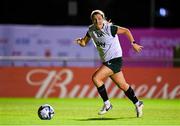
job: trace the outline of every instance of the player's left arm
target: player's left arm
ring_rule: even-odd
[[[132,46],[133,46],[133,48],[136,52],[140,52],[142,49],[144,47],[136,43],[133,36],[132,35],[132,34],[129,29],[122,27],[118,27],[117,30],[117,34],[122,34],[126,35],[129,40],[130,41]]]

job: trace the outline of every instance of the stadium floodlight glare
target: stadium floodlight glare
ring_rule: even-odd
[[[168,10],[165,8],[160,8],[159,10],[159,14],[161,17],[165,17],[168,16]]]

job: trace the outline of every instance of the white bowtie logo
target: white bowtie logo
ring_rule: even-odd
[[[109,63],[108,61],[108,65],[111,65],[110,61]]]

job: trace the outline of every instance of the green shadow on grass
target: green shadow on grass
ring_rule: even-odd
[[[94,118],[80,119],[74,119],[77,121],[90,121],[101,120],[99,121],[104,120],[102,121],[107,120],[117,120],[128,119],[132,119],[137,117],[128,117],[114,118],[110,118],[100,117],[98,118]]]

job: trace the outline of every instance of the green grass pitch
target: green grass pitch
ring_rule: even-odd
[[[145,99],[143,99],[144,103],[144,114],[142,118],[137,118],[135,113],[134,106],[128,99],[111,99],[111,103],[113,104],[113,109],[106,114],[102,116],[97,115],[97,113],[102,106],[102,102],[100,98],[87,99],[83,98],[84,99],[76,98],[49,98],[45,99],[23,98],[0,98],[0,126],[14,126],[12,125],[21,126],[68,126],[66,125],[77,126],[117,126],[121,125],[124,126],[129,125],[133,126],[134,125],[146,126],[163,125],[161,126],[167,125],[172,126],[172,125],[176,126],[180,125],[180,99],[172,100]],[[41,105],[46,103],[50,104],[55,110],[55,114],[52,120],[41,120],[38,118],[37,111],[40,105]]]

